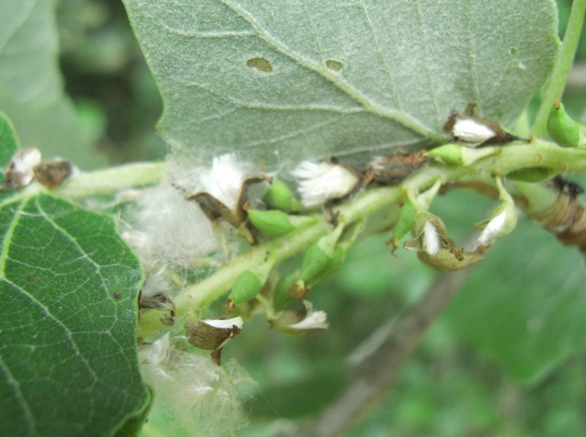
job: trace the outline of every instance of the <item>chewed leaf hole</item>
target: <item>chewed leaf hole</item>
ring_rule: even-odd
[[[517,49],[515,48],[511,48],[509,51],[509,53],[513,56],[515,56],[517,53]]]
[[[325,63],[327,68],[334,71],[340,71],[343,66],[344,65],[340,62],[336,60],[326,60],[326,62]]]
[[[272,64],[266,59],[262,57],[254,57],[256,58],[251,58],[247,60],[246,65],[251,68],[254,68],[258,70],[263,72],[268,73],[272,72]]]

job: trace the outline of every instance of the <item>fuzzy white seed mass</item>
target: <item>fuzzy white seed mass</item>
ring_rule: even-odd
[[[290,325],[289,328],[296,330],[302,331],[321,330],[325,330],[328,328],[327,319],[327,314],[322,311],[312,311],[301,321],[297,323]]]
[[[194,264],[194,258],[205,256],[219,247],[218,241],[207,218],[195,203],[186,201],[183,192],[174,187],[167,181],[163,181],[158,185],[145,191],[132,220],[132,228],[126,229],[124,235],[131,236],[141,235],[141,238],[131,238],[126,241],[135,249],[141,260],[146,266],[168,264],[182,268],[191,268]]]
[[[237,201],[241,190],[242,184],[244,180],[251,170],[250,165],[238,161],[235,154],[226,154],[214,158],[211,169],[202,172],[200,176],[203,191],[207,192],[219,200],[232,210],[236,208]]]
[[[498,215],[489,221],[489,222],[482,232],[478,239],[478,243],[485,246],[489,244],[500,233],[503,228],[505,224],[507,213],[504,211]]]
[[[159,435],[178,435],[190,437],[205,436],[237,436],[247,423],[240,407],[254,383],[245,371],[232,359],[220,367],[213,362],[207,354],[188,353],[174,346],[180,337],[171,338],[168,333],[140,350],[141,370],[146,383],[153,388],[155,395],[149,421],[145,424],[146,434]]]
[[[319,163],[315,163],[308,161],[303,161],[290,173],[297,179],[299,192],[302,198],[302,202],[305,207],[310,207],[320,205],[330,200],[340,198],[348,194],[356,185],[359,181],[355,175],[342,166],[327,162]]]
[[[31,182],[34,176],[33,169],[35,166],[41,163],[41,154],[38,148],[24,148],[15,154],[9,165],[9,169],[20,176],[20,186],[26,186]]]
[[[455,123],[453,129],[453,135],[457,138],[464,141],[472,143],[484,142],[495,136],[496,134],[492,129],[474,120],[465,118],[458,118]]]
[[[431,255],[437,254],[439,252],[441,245],[440,237],[435,226],[431,222],[427,221],[424,228],[423,235],[423,250]]]
[[[243,319],[239,316],[234,318],[228,319],[206,319],[200,320],[204,323],[215,328],[220,329],[229,329],[235,326],[240,329],[242,329],[243,323]]]

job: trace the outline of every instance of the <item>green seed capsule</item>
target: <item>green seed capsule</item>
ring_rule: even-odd
[[[290,286],[295,283],[298,277],[298,273],[297,271],[280,278],[275,287],[273,298],[273,308],[277,311],[282,311],[292,299],[289,290]]]
[[[447,144],[433,149],[428,152],[428,156],[433,158],[437,158],[449,165],[460,165],[463,163],[462,158],[462,147],[458,145],[454,144]]]
[[[412,230],[415,224],[415,218],[417,211],[413,204],[408,200],[401,208],[398,215],[393,228],[393,238],[399,240],[405,235]]]
[[[554,176],[559,173],[559,171],[551,168],[541,167],[536,167],[534,168],[521,169],[511,172],[506,175],[508,179],[521,182],[531,182],[531,183],[544,181],[550,179]]]
[[[292,223],[288,215],[281,211],[277,210],[266,211],[252,210],[248,210],[248,218],[255,228],[259,230],[266,235],[270,237],[277,237],[285,235],[289,233],[295,229],[295,227]]]
[[[269,189],[263,199],[268,205],[274,208],[285,211],[298,211],[303,209],[302,205],[295,197],[289,186],[281,180],[276,179],[272,183]]]
[[[256,274],[251,271],[245,271],[236,278],[231,292],[229,298],[236,304],[244,303],[254,298],[260,290],[263,284],[257,274]]]
[[[318,242],[310,246],[306,251],[304,255],[300,271],[299,278],[306,281],[314,277],[322,271],[331,259],[331,257],[323,251]]]
[[[321,271],[315,276],[311,280],[309,284],[310,287],[314,285],[321,280],[329,276],[337,270],[344,260],[346,256],[346,251],[340,245],[336,245],[334,249],[333,255]]]
[[[558,97],[555,100],[550,112],[547,122],[547,126],[548,132],[552,139],[559,145],[563,147],[580,147],[583,138],[580,131],[579,124],[568,115]]]

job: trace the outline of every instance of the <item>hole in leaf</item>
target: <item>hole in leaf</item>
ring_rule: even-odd
[[[270,62],[266,59],[262,57],[257,57],[249,59],[248,58],[246,65],[251,68],[254,68],[260,71],[268,73],[272,72],[272,66]]]
[[[336,60],[326,60],[326,62],[325,63],[327,68],[334,71],[340,71],[343,66],[344,65],[340,62]]]
[[[517,49],[515,48],[511,48],[509,51],[509,53],[513,56],[515,56],[517,53]]]

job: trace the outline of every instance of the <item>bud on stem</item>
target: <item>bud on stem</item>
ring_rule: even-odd
[[[287,234],[293,231],[299,226],[315,222],[315,219],[308,217],[304,217],[290,216],[283,212],[278,210],[261,211],[259,210],[247,210],[248,218],[254,227],[269,237],[279,237]]]
[[[256,268],[241,273],[236,279],[233,285],[232,290],[229,296],[233,303],[238,304],[246,302],[256,297],[256,296],[267,281],[275,263],[273,259],[268,259],[267,261]]]
[[[559,145],[563,147],[586,147],[586,135],[581,129],[580,123],[577,122],[570,117],[565,110],[559,98],[557,96],[551,109],[547,122],[547,130],[552,139]]]
[[[279,179],[275,179],[266,193],[263,199],[269,206],[287,212],[303,210],[302,204],[298,201],[290,188],[286,183]]]

